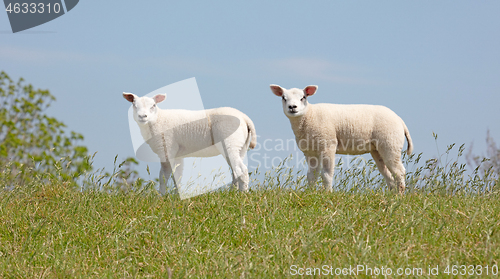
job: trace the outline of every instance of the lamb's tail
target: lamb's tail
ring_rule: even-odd
[[[249,118],[246,114],[244,118],[247,125],[248,131],[249,133],[247,141],[250,139],[249,148],[250,149],[256,148],[255,147],[257,143],[257,137],[255,128],[254,124],[250,118]]]
[[[413,150],[413,145],[411,137],[408,129],[403,120],[404,132],[404,133],[408,143],[407,150],[408,151],[406,151],[408,155],[412,155],[411,154]]]

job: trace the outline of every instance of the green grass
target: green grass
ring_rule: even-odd
[[[254,181],[254,189],[248,193],[240,193],[234,190],[218,191],[186,200],[170,195],[162,197],[149,187],[127,191],[79,191],[62,182],[39,183],[0,192],[0,278],[7,278],[120,278],[137,277],[174,278],[260,278],[289,277],[300,268],[347,268],[361,265],[371,268],[391,268],[394,276],[398,268],[421,268],[423,277],[435,278],[444,276],[445,267],[454,265],[483,266],[483,277],[487,266],[498,265],[500,254],[500,227],[499,179],[486,175],[473,174],[467,177],[458,164],[428,160],[423,166],[416,166],[418,157],[406,158],[408,190],[403,197],[387,191],[382,187],[369,187],[380,183],[380,175],[374,172],[372,162],[363,168],[355,167],[337,172],[337,191],[329,193],[303,187],[304,178],[293,170],[280,167],[268,173],[262,181]],[[428,268],[439,266],[439,276],[428,275]],[[364,279],[366,273],[361,272],[358,277]]]
[[[2,194],[0,202],[0,277],[167,277],[170,268],[174,278],[195,277],[281,277],[290,275],[290,266],[309,267],[362,265],[394,268],[440,266],[457,264],[496,265],[500,255],[500,206],[497,195],[479,196],[448,196],[414,193],[403,196],[373,192],[351,194],[343,192],[325,193],[310,190],[298,191],[279,189],[241,193],[234,191],[217,192],[182,201],[176,198],[134,193],[112,195],[99,192],[78,192],[57,184],[28,191],[17,190]]]

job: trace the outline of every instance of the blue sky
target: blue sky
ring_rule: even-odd
[[[48,113],[67,123],[69,129],[82,133],[91,152],[98,151],[94,166],[111,168],[115,154],[121,159],[134,155],[128,127],[127,112],[129,105],[120,95],[124,91],[144,95],[163,86],[192,77],[196,78],[205,108],[228,106],[234,107],[249,115],[256,125],[259,141],[294,138],[289,123],[282,111],[280,100],[271,93],[269,84],[301,88],[313,84],[320,86],[317,94],[309,99],[310,103],[375,104],[388,106],[404,119],[410,131],[417,153],[424,152],[425,159],[438,155],[432,132],[437,133],[441,153],[450,143],[473,143],[476,153],[484,152],[486,131],[490,128],[492,137],[500,141],[499,119],[500,81],[500,1],[331,1],[86,1],[81,2],[67,14],[43,25],[12,35],[6,12],[0,12],[0,68],[16,80],[21,77],[38,88],[48,89],[58,98]],[[141,163],[140,170],[144,176],[146,165]],[[158,167],[151,165],[155,178]]]

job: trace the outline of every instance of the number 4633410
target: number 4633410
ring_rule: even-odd
[[[43,4],[45,3],[37,3],[31,2],[33,3],[13,3],[15,4],[9,3],[10,4],[6,7],[6,11],[9,13],[25,13],[23,14],[32,13],[32,14],[39,13],[56,13],[56,14],[61,12],[61,6],[59,3],[55,3],[51,5],[51,3]]]

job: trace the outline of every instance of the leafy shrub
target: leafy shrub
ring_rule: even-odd
[[[35,179],[43,180],[49,178],[65,181],[73,181],[84,172],[91,169],[91,165],[88,161],[87,148],[79,144],[83,139],[82,135],[72,131],[67,133],[65,124],[53,117],[47,116],[46,111],[55,97],[47,90],[36,89],[30,84],[25,84],[21,77],[18,82],[14,82],[3,70],[0,75],[0,169],[4,169],[2,176],[4,186],[20,186],[28,184]]]

